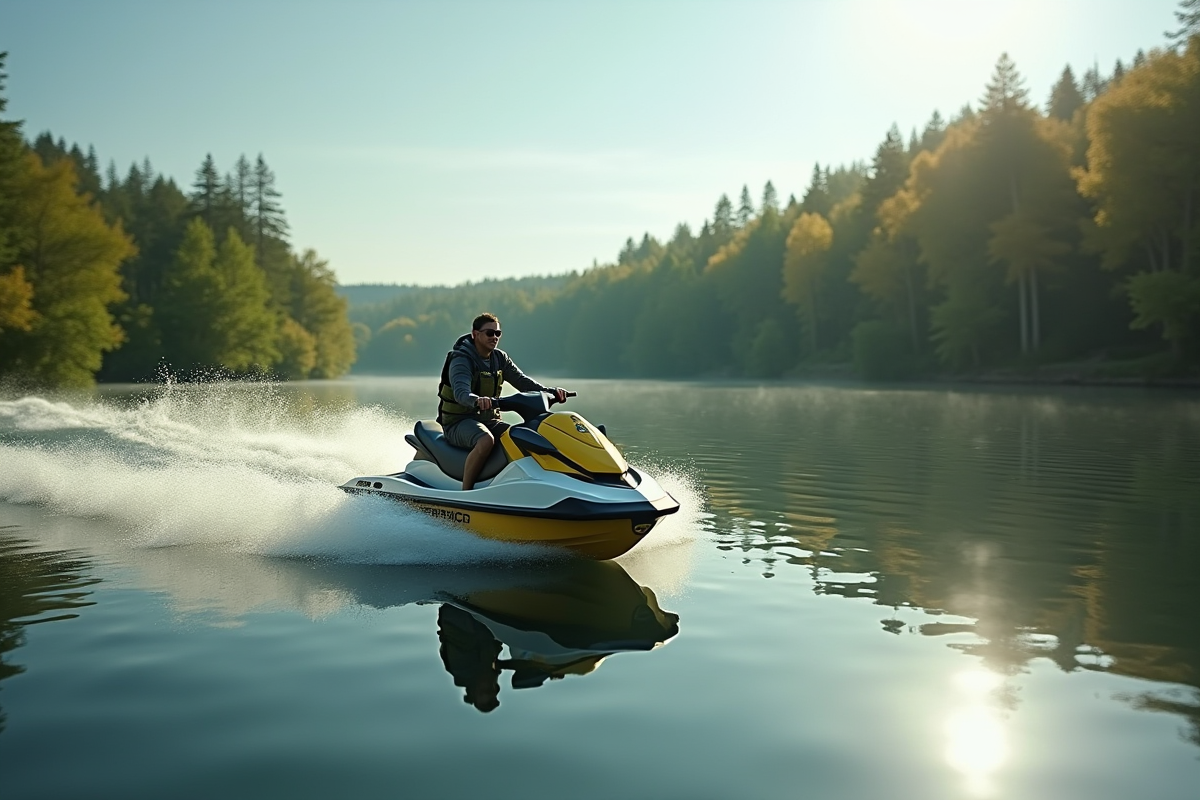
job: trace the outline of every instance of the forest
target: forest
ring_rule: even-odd
[[[20,122],[4,119],[4,56],[0,53],[0,380],[54,387],[178,376],[329,378],[347,373],[433,373],[471,318],[484,309],[499,314],[506,327],[505,347],[530,371],[557,375],[757,378],[855,375],[873,380],[1070,374],[1103,380],[1196,378],[1200,362],[1200,0],[1184,0],[1168,45],[1077,77],[1069,65],[1039,105],[1011,59],[1001,56],[978,101],[945,118],[938,112],[906,138],[894,124],[869,159],[845,165],[814,165],[806,191],[783,202],[770,181],[756,194],[744,185],[734,201],[722,194],[697,231],[682,223],[665,242],[649,234],[627,240],[614,262],[556,276],[473,282],[451,287],[338,286],[330,265],[313,251],[293,252],[274,174],[262,156],[239,159],[226,174],[207,156],[186,191],[145,161],[121,175],[112,164],[101,176],[97,154],[44,132],[27,142]]]
[[[187,194],[170,178],[156,173],[149,161],[132,165],[123,177],[111,164],[102,178],[97,155],[45,133],[26,143],[20,123],[0,118],[0,380],[26,387],[80,387],[99,381],[210,377],[328,378],[345,374],[356,355],[345,299],[337,294],[335,273],[315,251],[293,252],[287,241],[288,227],[273,173],[261,154],[253,163],[243,155],[228,174],[222,175],[210,155],[203,161]],[[0,115],[4,109],[4,54],[0,52]]]
[[[648,235],[628,240],[614,262],[559,277],[469,283],[454,287],[359,287],[350,314],[359,348],[356,371],[375,373],[435,373],[450,345],[480,310],[496,312],[506,327],[505,346],[525,369],[563,375],[671,377],[857,376],[881,380],[949,376],[1031,376],[1043,371],[1115,380],[1196,376],[1200,356],[1200,2],[1185,0],[1178,15],[1183,26],[1169,45],[1116,64],[1108,75],[1093,66],[1079,79],[1067,65],[1042,106],[1033,101],[1016,64],[1003,54],[979,99],[946,120],[938,113],[906,139],[893,125],[868,162],[815,167],[803,196],[782,202],[770,181],[756,197],[744,186],[736,203],[723,194],[697,232],[681,223],[667,242]],[[383,302],[360,302],[386,292],[393,295]]]

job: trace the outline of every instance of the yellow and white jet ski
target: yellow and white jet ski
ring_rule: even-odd
[[[497,398],[496,405],[502,411],[519,413],[523,421],[508,428],[500,437],[472,490],[462,491],[461,484],[468,451],[446,443],[439,423],[419,420],[406,438],[416,454],[403,472],[389,475],[355,477],[339,487],[348,492],[378,495],[401,501],[427,514],[491,539],[563,547],[595,559],[610,559],[622,555],[641,541],[662,517],[677,512],[680,504],[649,475],[629,465],[600,428],[575,413],[550,411],[551,399],[537,391]]]

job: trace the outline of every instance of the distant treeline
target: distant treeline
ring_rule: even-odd
[[[736,205],[725,195],[697,233],[681,223],[667,243],[650,236],[628,241],[615,262],[562,278],[474,283],[449,289],[406,290],[384,302],[350,308],[360,346],[357,369],[366,372],[431,372],[477,311],[491,310],[502,318],[506,346],[524,368],[597,376],[781,376],[851,362],[864,377],[889,378],[1090,360],[1143,374],[1195,369],[1200,317],[1200,46],[1197,0],[1187,0],[1178,47],[1138,55],[1106,76],[1093,68],[1078,82],[1069,66],[1053,88],[1044,111],[1032,103],[1012,60],[1002,56],[976,110],[968,105],[946,123],[938,113],[906,142],[893,126],[869,164],[815,168],[803,198],[782,204],[769,182],[757,203],[745,186]]]
[[[253,164],[243,156],[224,177],[209,155],[200,167],[189,195],[171,179],[155,173],[148,160],[119,176],[112,165],[102,180],[96,155],[43,133],[28,145],[17,122],[0,120],[0,376],[39,385],[78,386],[100,380],[138,380],[158,376],[163,368],[182,378],[200,374],[267,374],[290,378],[331,377],[346,373],[355,358],[346,300],[336,294],[334,274],[312,249],[296,254],[287,245],[287,226],[273,175],[261,155]],[[0,92],[3,88],[4,54],[0,54]]]

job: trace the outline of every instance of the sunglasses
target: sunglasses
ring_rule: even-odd
[[[479,332],[491,337],[499,338],[502,334],[502,331],[498,329],[479,329]]]

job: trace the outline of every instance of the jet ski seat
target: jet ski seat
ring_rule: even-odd
[[[414,434],[405,435],[406,441],[415,448],[417,458],[433,461],[446,475],[457,480],[463,480],[466,459],[470,451],[454,446],[445,440],[442,426],[435,421],[422,420],[415,423]],[[509,463],[502,447],[497,443],[482,467],[478,480],[486,480],[494,477]]]

